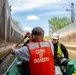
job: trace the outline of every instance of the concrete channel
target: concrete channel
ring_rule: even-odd
[[[15,58],[15,56],[10,53],[10,48],[11,50],[12,45],[8,45],[10,46],[1,47],[0,50],[0,75],[4,75],[4,74],[8,68]]]
[[[0,75],[4,75],[4,74],[13,61],[15,59],[15,55],[13,55],[10,53],[7,57],[6,55],[6,59],[5,57],[3,61],[2,59],[2,62],[0,64]]]
[[[76,60],[76,45],[65,45],[69,53],[69,57],[74,60]]]

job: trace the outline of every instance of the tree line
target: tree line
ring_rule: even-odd
[[[55,17],[51,18],[49,21],[48,19],[49,27],[49,34],[51,34],[56,31],[70,24],[71,24],[71,20],[69,18],[65,17],[60,18],[58,17]]]

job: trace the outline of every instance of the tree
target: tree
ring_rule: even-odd
[[[60,18],[58,17],[55,17],[51,18],[49,21],[48,19],[49,27],[49,33],[52,33],[70,24],[71,24],[71,20],[69,18],[65,17]]]

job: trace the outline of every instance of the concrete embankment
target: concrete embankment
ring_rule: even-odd
[[[10,48],[11,50],[12,45],[4,47],[2,47],[0,49],[0,63],[10,52]]]
[[[69,53],[69,57],[72,59],[76,60],[76,45],[65,45]]]

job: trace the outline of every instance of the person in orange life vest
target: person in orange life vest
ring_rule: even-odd
[[[62,72],[65,73],[66,71],[66,70],[68,63],[68,52],[65,46],[59,42],[59,35],[56,33],[55,32],[52,36],[52,42],[54,46],[54,54],[55,64],[58,65],[56,64],[60,65],[58,64],[62,65]]]
[[[44,40],[44,33],[43,29],[39,27],[35,27],[34,29],[33,27],[32,34],[32,42],[28,43],[27,46],[21,47],[20,49],[16,49],[13,47],[12,46],[12,51],[11,52],[15,54],[20,60],[24,60],[29,62],[30,68],[30,75],[55,75],[54,61],[54,57],[52,52],[53,50],[51,49],[53,49],[51,45],[48,41],[44,41],[43,38]]]

